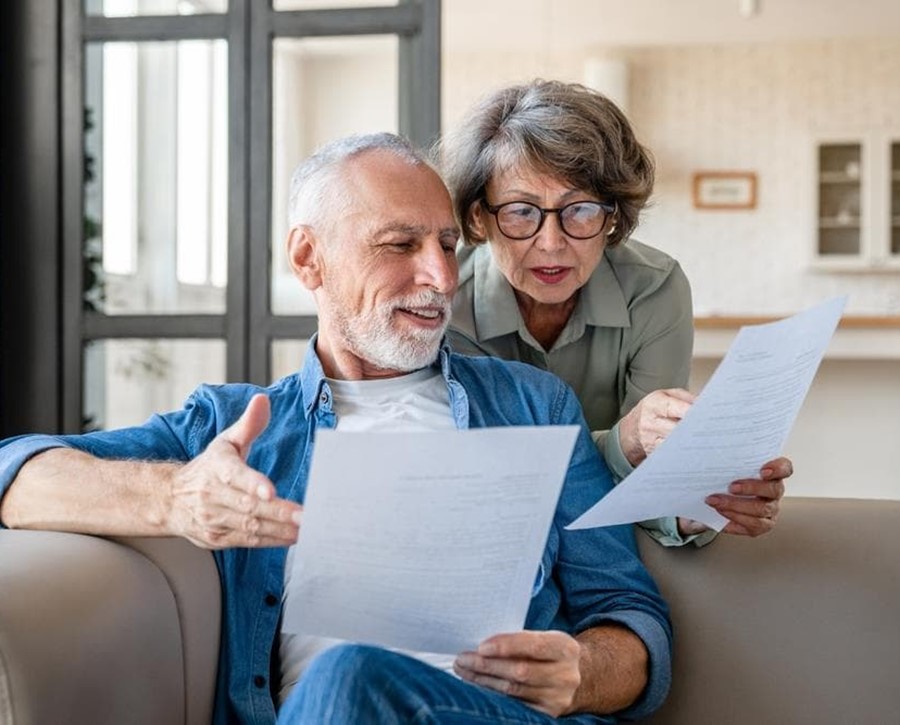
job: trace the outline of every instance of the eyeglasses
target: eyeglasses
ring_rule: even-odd
[[[608,215],[616,213],[616,204],[591,201],[577,201],[558,208],[542,208],[530,202],[516,201],[492,206],[484,198],[481,202],[487,211],[495,217],[499,229],[506,237],[517,240],[527,239],[535,235],[542,227],[548,214],[556,213],[562,230],[570,238],[582,240],[597,236],[604,228]]]

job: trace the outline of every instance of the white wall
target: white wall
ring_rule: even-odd
[[[681,262],[694,286],[696,306],[699,314],[780,314],[793,312],[834,294],[850,293],[847,313],[900,314],[900,276],[888,275],[820,273],[809,269],[815,214],[812,204],[814,185],[813,137],[824,131],[854,132],[871,129],[892,129],[900,135],[900,38],[892,40],[855,40],[634,50],[627,53],[631,76],[631,116],[639,132],[658,158],[659,174],[654,206],[645,218],[638,236],[674,254]],[[744,212],[703,211],[691,208],[690,173],[699,169],[744,169],[758,173],[758,208]]]
[[[826,359],[820,367],[784,449],[784,454],[792,458],[796,473],[788,482],[788,495],[900,499],[900,360],[846,360]],[[700,390],[718,364],[718,359],[697,358],[692,367],[691,390]]]

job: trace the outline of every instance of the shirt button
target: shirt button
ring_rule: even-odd
[[[264,687],[266,683],[266,678],[260,675],[255,676],[253,681],[255,686],[258,688]]]
[[[320,394],[320,402],[325,405],[328,401],[328,394],[324,392]]]
[[[265,597],[264,601],[267,606],[275,606],[278,602],[278,598],[273,594],[269,593]]]

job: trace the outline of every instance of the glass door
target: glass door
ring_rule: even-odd
[[[289,181],[295,166],[322,144],[347,134],[376,131],[401,132],[424,147],[439,133],[440,89],[439,45],[440,3],[424,3],[346,0],[342,3],[317,0],[276,0],[261,22],[253,24],[254,87],[264,94],[253,105],[252,128],[270,130],[270,134],[254,133],[251,166],[251,238],[268,240],[268,247],[254,246],[251,250],[251,289],[267,288],[267,295],[254,294],[250,302],[250,376],[255,382],[266,383],[299,369],[309,338],[317,326],[312,297],[291,274],[285,259]]]
[[[288,272],[281,256],[288,180],[294,165],[320,144],[347,133],[377,129],[399,131],[426,145],[438,132],[440,0],[325,2],[294,0],[67,0],[63,9],[63,319],[61,363],[64,427],[71,432],[139,423],[154,411],[177,408],[196,384],[243,380],[264,383],[299,366],[305,344],[315,329],[315,310]]]

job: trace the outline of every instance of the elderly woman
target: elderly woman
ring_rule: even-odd
[[[665,438],[691,405],[694,396],[686,391],[692,354],[693,328],[690,286],[678,263],[667,254],[630,238],[653,188],[654,168],[649,152],[638,143],[627,119],[608,98],[583,86],[552,81],[538,81],[497,91],[476,106],[442,142],[441,161],[463,231],[464,245],[459,248],[460,282],[449,335],[456,350],[523,361],[556,373],[575,389],[600,449],[617,479],[623,478]],[[760,478],[732,483],[730,493],[711,497],[707,502],[730,520],[724,531],[754,536],[772,529],[784,490],[782,479],[791,475],[791,461],[781,458],[763,465]],[[699,536],[698,545],[712,537],[700,524],[686,520],[663,519],[645,524],[652,535],[666,545],[678,545]]]

